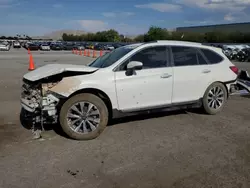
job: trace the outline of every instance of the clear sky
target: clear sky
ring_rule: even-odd
[[[112,28],[117,30],[121,33],[127,35],[133,35],[146,32],[151,25],[167,28],[173,28],[181,26],[188,26],[212,24],[250,21],[250,0],[59,0],[0,0],[0,35],[7,35],[26,34],[31,36],[38,35],[42,35],[52,31],[65,29],[80,30],[95,32],[100,30],[104,30]]]

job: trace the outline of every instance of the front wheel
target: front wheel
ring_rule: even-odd
[[[60,113],[60,123],[63,130],[69,137],[78,140],[88,140],[93,139],[99,136],[103,131],[107,125],[108,121],[108,110],[105,104],[102,99],[101,99],[95,95],[88,93],[80,94],[74,96],[65,102],[62,107]]]
[[[203,107],[206,113],[212,115],[219,113],[223,108],[224,107],[227,100],[227,90],[225,86],[221,83],[217,82],[212,84],[207,88],[202,100],[203,104]]]

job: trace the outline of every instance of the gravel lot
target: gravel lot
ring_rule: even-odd
[[[23,187],[28,188],[79,188],[88,188],[99,187],[110,188],[114,187],[119,188],[137,187],[144,188],[152,187],[199,188],[217,187],[234,188],[250,188],[250,182],[250,102],[248,97],[232,96],[229,101],[227,106],[221,114],[214,116],[204,115],[194,111],[182,111],[131,117],[117,120],[102,133],[97,139],[89,141],[76,141],[65,138],[58,132],[53,130],[47,131],[43,134],[44,140],[31,140],[32,136],[30,131],[21,126],[19,122],[20,105],[19,100],[22,75],[27,72],[29,55],[25,49],[12,49],[8,52],[0,52],[0,61],[1,65],[0,74],[0,97],[1,101],[0,120],[0,187],[5,188]],[[92,58],[82,57],[66,52],[32,52],[36,67],[51,63],[62,63],[85,64],[93,60]],[[250,72],[250,63],[235,63],[239,68],[246,69]]]

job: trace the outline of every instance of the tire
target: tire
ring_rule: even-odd
[[[78,140],[89,140],[94,139],[100,135],[106,127],[108,123],[108,119],[109,115],[108,110],[105,104],[102,99],[93,94],[88,93],[84,93],[82,94],[78,94],[67,100],[63,105],[60,112],[59,119],[61,126],[63,130],[70,138]],[[94,111],[99,113],[98,118],[95,120],[99,119],[99,123],[95,130],[93,130],[93,125],[92,127],[90,126],[93,122],[94,124],[93,117],[90,123],[86,121],[89,120],[85,117],[87,117],[88,112],[84,113],[83,117],[81,118],[86,118],[86,120],[81,119],[77,122],[76,126],[72,127],[68,120],[68,113],[70,112],[77,112],[74,110],[72,111],[71,108],[73,106],[77,107],[77,110],[81,109],[80,108],[80,103],[85,105],[87,106],[83,109],[89,108],[87,104],[91,104],[94,105],[93,109],[95,110]],[[84,121],[84,125],[80,128],[81,130],[76,131],[77,128],[79,124]],[[84,128],[85,126],[85,130],[84,132]],[[72,122],[74,122],[73,119]]]
[[[23,127],[29,130],[32,129],[33,123],[33,119],[31,118],[31,114],[23,108],[22,107],[20,113],[19,118],[20,122]]]
[[[214,115],[220,112],[221,112],[227,101],[227,90],[225,86],[222,83],[216,82],[209,86],[205,92],[205,93],[202,100],[204,112],[210,115]],[[213,107],[213,102],[211,102],[210,98],[212,98],[211,95],[212,97],[211,93],[215,92],[216,93],[216,91],[221,91],[216,94],[222,93],[224,94],[222,95],[217,95],[217,102],[215,102],[218,107],[219,102],[221,102],[221,103],[220,107],[216,108],[211,107],[211,104]],[[214,90],[216,88],[219,90]],[[213,98],[212,100],[214,100]]]

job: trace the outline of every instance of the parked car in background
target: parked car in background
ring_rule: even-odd
[[[106,45],[104,46],[105,50],[111,50],[111,51],[115,49],[114,46],[107,44],[109,45]]]
[[[51,50],[55,50],[58,51],[63,50],[63,46],[60,44],[51,44],[50,46]]]
[[[27,46],[27,50],[28,49],[31,51],[37,51],[41,48],[39,46],[33,43],[29,43]]]
[[[122,45],[118,43],[116,43],[112,45],[115,49],[121,47]]]
[[[19,41],[14,41],[13,44],[13,48],[21,48],[21,45]]]
[[[47,44],[41,44],[40,46],[40,50],[45,51],[50,51],[50,46]]]
[[[94,46],[94,49],[97,50],[105,50],[105,48],[103,44],[98,44]]]
[[[225,55],[231,60],[234,61],[238,61],[242,62],[249,61],[250,59],[250,46],[246,45],[223,45],[222,50]]]
[[[232,88],[235,84],[238,73],[238,69],[223,53],[221,49],[196,43],[179,41],[156,41],[152,42],[136,44],[120,47],[96,59],[88,65],[54,64],[46,65],[24,75],[23,80],[23,91],[21,97],[21,104],[24,110],[23,116],[39,124],[41,119],[48,123],[56,123],[58,119],[64,132],[70,137],[74,139],[85,140],[97,138],[102,133],[110,119],[132,113],[151,112],[166,109],[168,110],[188,108],[202,108],[205,113],[212,115],[219,113],[224,107],[227,101]]]
[[[94,49],[94,45],[92,44],[86,44],[86,49]]]
[[[29,45],[33,43],[29,42],[26,42],[24,45],[24,48],[27,49],[28,49]]]
[[[0,51],[9,51],[10,49],[10,44],[7,42],[0,42]]]
[[[63,45],[63,50],[73,50],[75,47],[76,46],[72,43],[67,43]]]
[[[75,45],[74,49],[79,50],[84,50],[85,48],[83,44],[77,44],[79,45]]]

